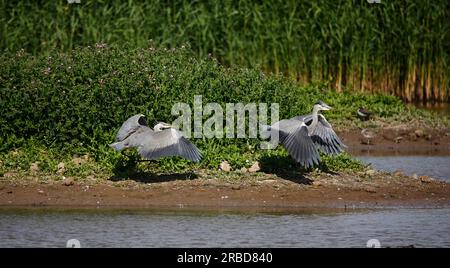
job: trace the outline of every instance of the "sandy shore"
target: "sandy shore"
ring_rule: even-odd
[[[343,208],[348,207],[363,208],[400,206],[415,207],[450,206],[450,184],[427,177],[409,177],[400,172],[393,174],[371,170],[360,172],[345,172],[333,173],[315,172],[304,174],[296,171],[272,173],[259,172],[253,173],[243,173],[239,171],[225,172],[209,170],[200,170],[187,174],[137,174],[133,177],[126,179],[100,175],[83,178],[70,178],[71,183],[61,183],[61,175],[53,174],[28,174],[9,172],[0,177],[0,207],[74,207],[133,208],[160,207],[235,208],[248,207],[271,208]],[[370,149],[371,154],[399,153],[403,154],[416,153],[450,155],[450,137],[443,133],[431,137],[414,137],[410,134],[404,134],[400,141],[390,140],[388,134],[381,134],[373,143],[377,145],[362,145],[359,132],[340,132],[351,153],[365,152]]]
[[[359,130],[345,131],[338,131],[337,133],[348,147],[347,151],[352,155],[365,154],[369,153],[373,155],[445,155],[450,156],[450,129],[435,130],[429,129],[392,127],[390,128],[383,128],[373,132],[375,132],[375,138],[371,139],[368,141],[362,136]]]
[[[60,182],[52,181],[45,183],[30,182],[18,184],[4,181],[0,183],[0,207],[26,206],[79,207],[133,207],[137,208],[152,207],[277,207],[293,208],[310,207],[335,208],[353,207],[361,208],[403,206],[414,207],[428,206],[432,207],[450,205],[450,183],[434,180],[427,177],[415,178],[409,177],[402,174],[390,174],[368,171],[363,174],[354,174],[344,173],[334,174],[318,173],[305,176],[301,175],[265,174],[241,174],[237,172],[232,172],[226,177],[240,177],[225,180],[216,174],[203,174],[199,170],[199,177],[194,179],[186,178],[176,176],[171,180],[169,175],[165,175],[164,181],[156,182],[146,182],[131,179],[122,181],[91,181],[81,180],[67,186]]]

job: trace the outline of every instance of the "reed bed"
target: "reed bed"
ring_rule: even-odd
[[[70,4],[66,1],[12,1],[0,0],[1,11],[1,28],[0,49],[12,51],[23,49],[33,54],[46,53],[54,49],[66,51],[79,46],[92,45],[96,43],[124,43],[136,47],[175,47],[188,42],[198,57],[203,58],[211,54],[219,59],[222,64],[257,67],[268,73],[281,73],[303,83],[326,82],[338,91],[345,89],[378,93],[393,94],[407,101],[438,102],[450,102],[450,2],[446,0],[391,1],[383,0],[378,4],[361,0],[321,1],[276,0],[270,1],[132,1],[105,1],[81,0],[80,4]]]

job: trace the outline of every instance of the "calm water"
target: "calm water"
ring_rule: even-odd
[[[366,163],[370,163],[375,168],[380,170],[391,171],[401,170],[407,174],[411,175],[415,173],[420,176],[421,175],[427,175],[431,177],[445,180],[450,181],[450,156],[358,156],[356,157]]]
[[[412,245],[419,247],[450,247],[450,208],[434,209],[407,209],[338,213],[305,213],[271,214],[251,213],[244,214],[184,212],[185,211],[167,212],[144,211],[138,212],[116,211],[76,212],[23,210],[17,211],[6,210],[0,211],[0,247],[64,247],[68,239],[78,239],[83,247],[365,247],[368,239],[378,239],[384,247],[392,247]]]
[[[449,103],[425,104],[420,103],[416,104],[409,104],[418,108],[428,110],[433,112],[441,116],[450,116],[450,105]]]

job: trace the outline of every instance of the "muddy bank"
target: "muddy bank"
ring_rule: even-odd
[[[141,174],[135,178],[123,179],[106,178],[94,180],[76,179],[69,185],[53,180],[37,181],[32,178],[3,180],[0,184],[0,207],[11,207],[35,206],[42,207],[118,207],[131,208],[172,207],[237,208],[241,207],[294,208],[346,208],[361,208],[403,206],[413,207],[424,206],[450,206],[450,184],[427,177],[413,178],[400,173],[390,174],[370,170],[365,172],[331,174],[323,173],[301,174],[276,174],[231,172],[226,174],[220,172],[200,171],[194,174],[176,175],[163,175]]]
[[[370,153],[372,155],[390,155],[394,154],[409,155],[450,155],[450,130],[446,129],[413,128],[397,127],[389,127],[385,128],[371,129],[375,137],[368,139],[361,134],[361,130],[337,131],[338,135],[342,138],[343,141],[348,147],[346,151],[353,155],[358,155]]]

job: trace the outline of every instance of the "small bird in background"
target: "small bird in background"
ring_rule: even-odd
[[[362,137],[368,141],[362,140],[361,143],[369,145],[371,145],[370,142],[370,141],[376,137],[376,134],[372,131],[368,129],[362,129],[361,131],[361,135],[364,136]]]
[[[357,114],[359,118],[363,121],[365,121],[369,119],[372,114],[372,112],[371,112],[366,109],[362,107],[361,107],[357,110]]]

